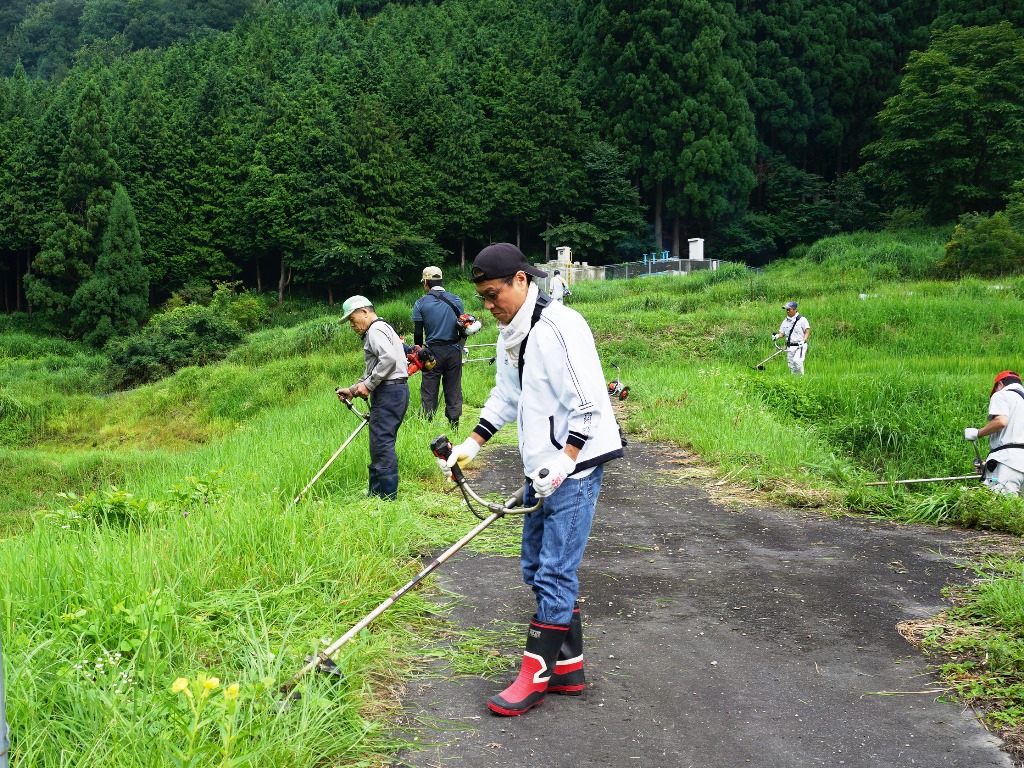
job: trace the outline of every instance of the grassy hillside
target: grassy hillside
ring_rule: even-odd
[[[370,764],[387,750],[388,691],[439,627],[417,595],[405,597],[346,650],[344,682],[308,681],[305,706],[279,713],[271,692],[302,666],[302,656],[345,631],[419,569],[419,556],[455,540],[474,522],[444,489],[427,444],[443,429],[416,416],[417,391],[399,438],[402,484],[397,504],[366,501],[366,438],[364,432],[298,506],[290,501],[359,423],[333,396],[335,386],[351,383],[363,369],[359,339],[325,310],[321,316],[256,333],[219,365],[184,370],[157,384],[114,395],[104,391],[104,359],[73,344],[11,330],[0,334],[0,467],[8,492],[0,501],[3,636],[16,759],[26,765],[308,765],[315,756],[331,755],[347,765]],[[572,305],[590,320],[610,379],[618,362],[631,396],[625,404],[625,426],[636,436],[690,446],[717,472],[778,502],[1024,532],[1021,505],[972,488],[864,489],[864,480],[968,473],[974,454],[961,429],[984,422],[990,381],[998,370],[1021,367],[1015,331],[1024,319],[1024,281],[939,283],[924,279],[949,233],[921,232],[903,235],[859,235],[822,241],[802,257],[755,272],[743,268],[574,286]],[[1010,560],[987,565],[994,576],[955,619],[994,626],[973,649],[999,680],[1014,682],[1023,602]],[[751,367],[772,351],[770,340],[792,298],[813,326],[805,378],[791,377],[781,355],[760,372]],[[493,368],[481,362],[467,367],[465,432],[489,392]],[[407,333],[414,292],[380,304],[379,312]],[[512,523],[490,528],[473,546],[508,549],[516,540]],[[489,316],[476,342],[494,341],[496,331]],[[468,652],[461,664],[496,663]],[[450,286],[466,298],[473,292],[465,283]]]

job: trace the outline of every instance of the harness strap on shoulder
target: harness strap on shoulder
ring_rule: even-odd
[[[793,318],[793,322],[787,336],[787,346],[792,346],[792,335],[801,317],[798,312]]]
[[[435,291],[430,291],[429,295],[433,295],[436,298],[442,301],[450,307],[454,313],[457,320],[461,313],[459,312],[457,307],[448,299],[444,296],[443,292]]]
[[[1017,448],[1024,449],[1024,444],[1018,443],[1007,443],[989,451],[989,455],[1004,449],[1008,449]],[[1008,389],[1008,391],[1013,393],[1024,399],[1024,391],[1017,389]]]
[[[537,300],[534,307],[531,319],[530,331],[522,342],[519,357],[519,363],[518,372],[520,387],[522,387],[523,373],[527,346],[532,330],[540,318],[543,310],[551,303],[552,299],[545,293],[539,291]]]

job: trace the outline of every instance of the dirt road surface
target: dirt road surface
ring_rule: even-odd
[[[930,618],[946,606],[942,588],[970,581],[970,572],[956,566],[980,534],[851,518],[830,519],[816,513],[714,502],[700,483],[679,481],[676,449],[633,443],[624,459],[608,464],[597,517],[580,574],[588,688],[579,698],[554,695],[522,717],[492,716],[484,703],[514,678],[514,672],[486,678],[454,676],[443,667],[432,667],[410,682],[401,728],[414,747],[403,751],[394,766],[501,768],[607,766],[630,768],[768,768],[924,766],[928,768],[1008,768],[1016,764],[970,710],[941,698],[942,688],[919,653],[895,629],[900,621]],[[433,577],[459,596],[450,619],[462,627],[494,628],[497,621],[521,623],[521,637],[499,651],[518,657],[535,601],[521,580],[517,559],[461,552]],[[479,491],[511,492],[521,471],[513,450],[484,449],[472,484]],[[518,525],[511,516],[494,525]]]

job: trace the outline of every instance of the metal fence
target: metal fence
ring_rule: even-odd
[[[652,258],[642,261],[605,266],[605,279],[624,279],[638,277],[643,275],[688,273],[695,270],[718,269],[720,261],[713,259],[696,260],[677,258]]]

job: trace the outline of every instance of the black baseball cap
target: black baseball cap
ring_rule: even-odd
[[[471,272],[471,279],[475,284],[493,279],[506,278],[513,276],[520,271],[536,277],[547,277],[547,273],[528,262],[525,256],[513,243],[494,243],[481,250],[474,260]]]

